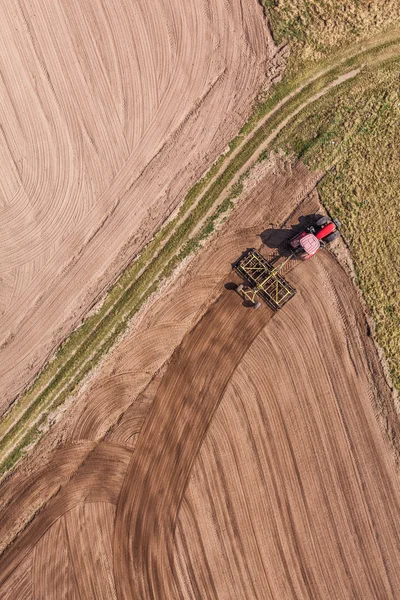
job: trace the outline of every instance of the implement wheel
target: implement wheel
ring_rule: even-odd
[[[262,302],[258,301],[254,304],[254,308],[255,310],[260,308],[261,307],[261,303]]]
[[[239,284],[236,288],[236,290],[239,294],[243,289],[244,285],[243,284]]]

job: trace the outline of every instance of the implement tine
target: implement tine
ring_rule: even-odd
[[[276,310],[280,308],[295,295],[296,291],[280,273],[282,269],[289,261],[291,257],[286,258],[280,265],[273,255],[273,261],[269,261],[255,249],[250,249],[234,266],[235,270],[243,277],[247,280],[252,287],[252,294],[255,298],[257,294],[272,308]]]

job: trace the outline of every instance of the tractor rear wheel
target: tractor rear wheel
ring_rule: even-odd
[[[325,216],[321,216],[315,223],[315,224],[317,227],[321,227],[325,225],[329,222],[329,217]]]
[[[325,237],[323,241],[326,243],[329,243],[333,241],[339,237],[340,233],[338,230],[337,230]]]
[[[261,303],[262,302],[258,301],[254,304],[254,309],[257,309],[261,307]]]
[[[342,223],[336,218],[335,218],[332,220],[335,225],[337,229],[340,229],[342,225]]]
[[[239,294],[243,289],[244,285],[243,287],[243,284],[239,284],[236,289],[236,290]]]

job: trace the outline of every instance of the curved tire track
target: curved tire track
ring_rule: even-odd
[[[94,448],[65,488],[48,503],[3,554],[1,558],[0,583],[1,588],[23,560],[27,557],[42,537],[60,517],[78,505],[84,503],[99,502],[117,505],[120,491],[133,450],[113,443],[100,442]],[[29,495],[29,489],[24,492]]]
[[[398,598],[400,591],[400,537],[397,525],[400,513],[400,486],[386,442],[378,428],[374,412],[375,397],[384,393],[375,370],[377,361],[371,339],[366,336],[364,317],[357,294],[349,279],[331,255],[325,252],[306,264],[301,265],[291,274],[298,291],[296,299],[277,315],[259,335],[235,371],[194,466],[178,519],[175,549],[175,566],[179,583],[179,598],[240,598],[244,600],[287,598]]]
[[[173,538],[177,514],[193,463],[218,404],[236,366],[251,343],[272,316],[269,310],[256,311],[244,309],[236,293],[231,291],[223,293],[193,330],[187,335],[174,355],[157,392],[149,415],[141,431],[118,501],[114,542],[114,568],[118,597],[124,599],[166,600],[177,597],[172,567]]]

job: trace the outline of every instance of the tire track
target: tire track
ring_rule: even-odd
[[[173,573],[172,556],[175,524],[180,504],[194,460],[225,388],[236,366],[253,340],[272,316],[270,311],[245,310],[235,292],[225,292],[212,306],[197,326],[188,334],[175,354],[159,387],[150,412],[137,441],[135,452],[122,487],[117,509],[114,542],[114,568],[118,597],[125,600],[140,598],[163,600],[177,597]]]
[[[400,578],[397,566],[400,553],[400,539],[397,523],[400,512],[400,488],[388,448],[377,425],[372,400],[377,393],[385,393],[371,377],[370,361],[374,351],[366,334],[357,295],[350,281],[330,254],[324,252],[311,262],[302,264],[290,276],[298,291],[296,298],[268,324],[250,347],[233,375],[194,465],[178,518],[174,563],[177,573],[179,599],[206,597],[228,600],[233,597],[245,600],[285,598],[378,598],[395,600],[400,594]],[[211,580],[213,584],[212,592],[204,585]]]
[[[46,505],[3,554],[0,561],[0,590],[19,565],[32,551],[39,541],[61,516],[83,503],[101,502],[116,505],[118,501],[120,491],[132,453],[132,449],[112,443],[101,442],[97,444],[65,488]],[[24,491],[29,498],[30,489],[28,489]]]

